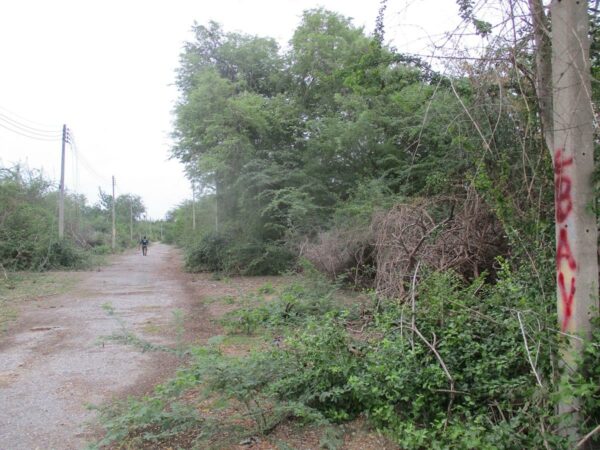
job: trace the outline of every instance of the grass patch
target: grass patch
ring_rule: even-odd
[[[25,301],[36,300],[42,301],[55,296],[63,294],[71,290],[80,278],[77,273],[69,272],[15,272],[8,273],[0,279],[0,333],[5,333],[11,322],[17,319],[20,304]]]
[[[142,330],[142,332],[146,334],[158,335],[162,334],[163,330],[163,328],[158,324],[151,322],[147,322],[143,325]]]

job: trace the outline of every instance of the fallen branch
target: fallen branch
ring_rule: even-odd
[[[543,386],[541,379],[536,369],[532,359],[527,340],[520,312],[517,312],[518,322],[519,320],[520,327],[524,342],[524,344],[528,360],[530,364],[532,370],[536,378],[537,382],[540,387],[544,387]]]
[[[449,420],[452,406],[454,401],[455,395],[455,387],[454,380],[447,367],[443,359],[439,353],[435,348],[421,333],[415,325],[413,330],[417,335],[430,349],[434,354],[438,360],[449,381],[450,385],[450,399],[447,410],[446,426]]]
[[[585,436],[578,442],[575,448],[582,448],[583,445],[595,434],[600,431],[600,425],[599,425],[595,428]]]

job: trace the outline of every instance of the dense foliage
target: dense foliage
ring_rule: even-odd
[[[353,230],[357,215],[370,220],[375,209],[439,195],[446,196],[448,208],[475,195],[484,199],[504,225],[509,239],[519,240],[519,253],[525,241],[529,252],[547,238],[552,215],[551,161],[538,132],[518,133],[514,130],[535,130],[540,125],[531,99],[536,91],[517,66],[504,62],[503,54],[528,56],[518,41],[518,50],[505,43],[494,50],[494,59],[449,68],[454,77],[440,75],[422,61],[382,44],[382,25],[372,37],[341,15],[321,9],[306,11],[285,53],[272,39],[225,32],[215,23],[194,26],[195,39],[184,47],[177,82],[181,95],[176,107],[173,156],[184,163],[189,177],[203,194],[195,209],[203,224],[191,230],[189,203],[174,211],[171,218],[177,229],[174,239],[195,252],[193,242],[202,247],[202,235],[218,233],[224,237],[223,255],[230,255],[221,265],[234,272],[273,273],[288,265],[273,257],[273,267],[259,263],[260,271],[249,267],[279,246],[292,250],[280,256],[302,253],[305,242],[328,230]],[[376,205],[364,201],[365,191],[375,195]],[[479,269],[490,269],[492,259]],[[527,38],[523,33],[518,35],[523,43]]]
[[[218,230],[230,237],[228,245],[231,254],[243,253],[247,256],[231,265],[244,269],[275,246],[287,245],[296,248],[302,236],[311,236],[330,225],[335,209],[363,186],[379,180],[384,189],[394,194],[420,195],[457,191],[453,181],[475,166],[468,156],[477,146],[473,128],[448,84],[421,62],[386,47],[338,14],[320,9],[306,12],[291,41],[291,49],[283,55],[274,40],[225,32],[216,24],[194,26],[196,39],[185,46],[177,81],[181,96],[176,111],[174,156],[184,163],[189,177],[205,191],[203,215],[218,216],[208,227],[198,228],[197,235]],[[467,94],[471,87],[461,79],[459,89]],[[280,264],[262,271],[278,271]],[[238,246],[246,247],[246,251],[238,252]]]

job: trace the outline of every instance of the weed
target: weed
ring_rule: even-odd
[[[175,327],[177,338],[175,348],[152,343],[149,341],[141,338],[136,334],[128,329],[127,325],[123,319],[117,312],[114,307],[109,301],[101,305],[102,309],[118,323],[120,329],[107,336],[102,336],[97,339],[97,343],[103,345],[107,342],[113,342],[134,347],[143,352],[156,351],[171,353],[175,354],[181,358],[187,354],[187,350],[184,345],[183,336],[184,330],[184,316],[182,310],[173,310],[173,322]]]
[[[261,294],[266,295],[270,295],[275,293],[275,289],[272,283],[268,282],[258,288],[258,293]]]
[[[219,349],[219,348],[223,343],[225,339],[225,337],[221,335],[217,335],[215,336],[211,336],[207,341],[207,345],[211,348],[215,348]]]
[[[236,297],[235,297],[231,295],[229,295],[222,297],[221,300],[224,304],[231,305],[235,304],[236,302]]]
[[[298,326],[308,319],[314,316],[322,316],[327,313],[340,310],[331,297],[338,289],[320,278],[316,279],[307,278],[294,282],[284,288],[276,298],[266,303],[263,298],[250,295],[242,296],[241,307],[228,313],[222,318],[221,323],[229,333],[238,333],[251,335],[263,330],[275,331],[279,329],[291,326]]]

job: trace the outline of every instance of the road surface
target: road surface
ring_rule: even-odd
[[[163,352],[141,352],[134,348],[111,341],[102,342],[102,338],[124,330],[117,318],[137,336],[156,344],[174,345],[177,333],[173,318],[175,309],[187,310],[193,299],[191,291],[186,287],[187,279],[181,272],[181,260],[177,251],[167,245],[155,244],[149,248],[148,257],[132,251],[113,258],[111,264],[98,271],[78,274],[82,281],[69,294],[26,302],[23,306],[18,321],[0,344],[0,450],[65,449],[81,449],[94,437],[94,429],[86,423],[92,422],[97,413],[87,405],[98,405],[115,398],[147,392],[152,385],[171,374],[177,363],[176,357]]]

